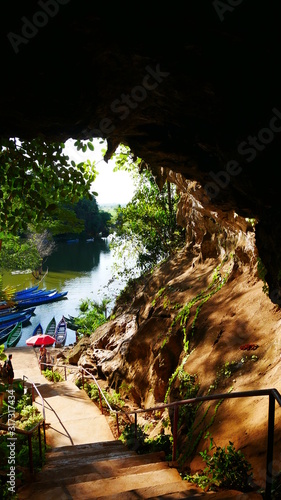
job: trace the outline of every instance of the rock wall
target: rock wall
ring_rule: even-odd
[[[281,313],[279,307],[273,304],[262,290],[263,282],[257,277],[256,262],[252,245],[252,227],[248,234],[243,232],[236,252],[229,254],[223,249],[218,256],[213,257],[213,246],[210,254],[191,250],[189,245],[168,261],[159,266],[152,275],[141,278],[137,285],[124,292],[118,301],[112,318],[93,333],[87,346],[87,363],[110,388],[125,395],[126,408],[148,408],[158,404],[194,396],[276,387],[280,391],[280,377]],[[237,449],[241,449],[254,468],[254,480],[260,486],[264,486],[267,433],[268,399],[259,397],[226,401],[217,407],[215,403],[205,404],[198,409],[194,426],[190,428],[187,415],[181,422],[179,433],[179,462],[183,470],[199,471],[203,468],[198,452],[208,447],[203,437],[209,430],[217,446],[227,446],[231,440]],[[281,408],[276,405],[274,471],[280,470],[281,420]],[[147,425],[153,421],[152,436],[157,422],[159,432],[164,432],[161,423],[167,415],[162,415],[160,423],[147,413],[140,422]],[[81,356],[79,363],[85,364],[85,356]],[[172,412],[170,418],[173,423]]]

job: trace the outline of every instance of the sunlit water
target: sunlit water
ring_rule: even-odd
[[[35,314],[31,319],[30,324],[24,327],[22,336],[17,346],[26,346],[26,341],[31,335],[40,321],[44,331],[51,318],[55,315],[56,323],[60,320],[62,316],[77,316],[79,312],[79,305],[83,300],[88,299],[101,303],[104,298],[109,299],[108,314],[112,308],[116,298],[120,291],[124,286],[120,281],[114,279],[112,272],[113,256],[107,240],[102,239],[94,242],[64,243],[58,244],[55,252],[48,258],[43,267],[43,273],[48,272],[40,283],[39,288],[56,289],[60,291],[68,291],[66,298],[56,302],[36,306]],[[19,290],[39,283],[31,274],[13,274],[5,272],[3,276],[4,286],[10,285]],[[75,332],[68,328],[66,345],[72,344],[75,340]]]

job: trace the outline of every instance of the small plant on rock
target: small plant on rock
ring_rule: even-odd
[[[211,437],[209,448],[199,453],[206,464],[206,466],[202,474],[188,475],[183,478],[196,484],[204,490],[216,490],[220,487],[226,489],[232,489],[240,491],[249,491],[252,479],[252,467],[245,457],[241,450],[236,451],[233,443],[230,440],[227,447],[218,447],[213,444],[213,440]],[[213,451],[212,455],[209,453]]]

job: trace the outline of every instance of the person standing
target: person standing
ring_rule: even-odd
[[[46,348],[43,344],[40,348],[40,367],[41,371],[47,370],[46,369],[46,361],[47,353]]]
[[[14,372],[12,362],[12,354],[9,354],[8,361],[6,367],[7,365],[8,382],[8,384],[13,384],[14,374]]]

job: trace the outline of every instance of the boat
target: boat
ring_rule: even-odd
[[[43,296],[47,296],[52,294],[57,291],[56,289],[48,290],[45,288],[38,290],[24,294],[18,295],[20,296],[15,295],[14,298],[14,299],[16,302],[29,299],[31,298],[35,298]]]
[[[67,324],[65,319],[63,315],[61,319],[57,325],[54,336],[56,341],[56,346],[64,346],[66,340],[67,334]]]
[[[55,292],[49,295],[44,295],[36,297],[32,297],[18,301],[16,306],[20,309],[43,304],[60,300],[64,298],[67,294],[69,292],[65,291],[67,292]]]
[[[13,324],[4,328],[1,328],[0,333],[0,344],[4,343],[8,337],[13,328],[17,325],[15,324]]]
[[[76,318],[70,315],[67,317],[65,317],[65,319],[67,323],[67,327],[72,330],[75,331],[77,331],[79,327],[76,323]]]
[[[53,336],[55,335],[56,327],[56,322],[55,317],[53,317],[48,324],[45,331],[45,334],[47,334],[51,336]]]
[[[0,327],[2,329],[13,325],[18,322],[22,322],[22,326],[24,326],[29,323],[30,319],[32,316],[32,314],[25,314],[25,312],[21,312],[23,313],[16,319],[13,318],[5,321],[1,322]]]
[[[14,347],[19,341],[21,337],[22,333],[22,323],[20,322],[16,324],[9,334],[7,340],[7,348]]]
[[[43,329],[41,323],[38,323],[36,327],[35,327],[33,331],[32,336],[38,335],[42,335],[43,333]]]
[[[35,307],[34,307],[21,311],[16,311],[6,315],[1,315],[0,318],[0,328],[3,322],[4,323],[10,320],[14,323],[18,322],[19,319],[20,321],[20,317],[25,314],[30,314],[30,316],[34,313],[35,309]]]
[[[15,295],[18,296],[24,295],[30,293],[31,293],[39,288],[39,285],[35,285],[35,286],[28,288],[17,291]]]
[[[10,306],[12,307],[8,307],[5,309],[0,309],[0,317],[2,317],[17,311],[16,307],[14,306]]]

